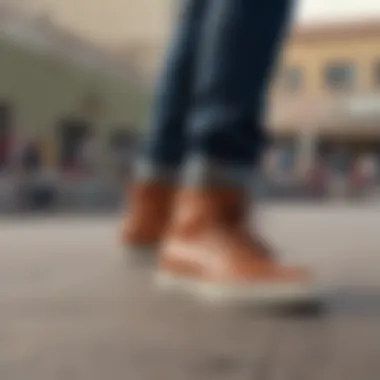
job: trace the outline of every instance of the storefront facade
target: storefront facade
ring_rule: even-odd
[[[271,105],[268,121],[276,140],[291,139],[297,152],[297,167],[302,167],[305,171],[316,160],[319,154],[343,150],[349,151],[352,156],[367,152],[380,153],[380,21],[361,24],[344,24],[298,28],[291,34],[272,90]]]

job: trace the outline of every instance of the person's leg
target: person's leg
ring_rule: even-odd
[[[197,72],[194,85],[194,101],[188,123],[191,146],[191,164],[197,165],[197,161],[202,162],[202,168],[223,168],[222,175],[229,178],[219,178],[229,183],[237,181],[237,186],[251,180],[253,167],[259,159],[266,142],[263,118],[267,91],[271,76],[282,41],[284,37],[291,9],[292,0],[271,0],[264,2],[257,0],[213,1],[209,9],[202,35],[202,43],[197,62]]]
[[[199,42],[199,35],[205,15],[205,10],[209,0],[177,0],[182,2],[182,8],[179,14],[177,24],[167,54],[160,80],[158,84],[153,108],[151,121],[145,139],[143,140],[140,158],[141,165],[137,169],[137,176],[152,178],[173,176],[177,174],[186,150],[185,125],[190,103],[191,89],[194,79],[194,68]]]
[[[170,215],[172,199],[176,189],[177,174],[185,151],[185,141],[184,134],[186,117],[188,112],[191,93],[191,86],[193,82],[194,65],[201,26],[208,0],[180,0],[182,8],[169,48],[165,64],[158,88],[152,114],[152,120],[142,145],[135,170],[134,183],[127,196],[129,209],[124,225],[122,239],[125,246],[132,247],[150,247],[155,245],[162,235]]]
[[[172,224],[162,246],[159,267],[160,278],[170,285],[186,286],[192,291],[205,295],[228,296],[257,301],[279,300],[309,297],[312,290],[309,286],[308,273],[301,268],[285,268],[276,261],[270,250],[257,235],[248,233],[246,218],[249,211],[249,184],[252,180],[254,164],[258,161],[265,142],[261,121],[264,101],[270,77],[284,32],[291,4],[291,0],[211,0],[201,39],[202,43],[198,57],[194,88],[192,109],[189,119],[190,150],[182,189],[175,208]]]

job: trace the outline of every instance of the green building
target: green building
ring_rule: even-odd
[[[41,139],[55,145],[60,144],[61,134],[57,130],[60,119],[71,117],[79,117],[86,120],[101,148],[101,157],[106,160],[110,140],[115,133],[119,133],[121,129],[130,130],[137,128],[145,120],[148,95],[136,77],[127,67],[123,67],[121,62],[112,61],[106,54],[76,37],[70,36],[50,25],[44,25],[43,32],[35,33],[35,29],[24,28],[20,34],[9,30],[0,30],[0,104],[9,108],[12,115],[12,127],[16,136]]]

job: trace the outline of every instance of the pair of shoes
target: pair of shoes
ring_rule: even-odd
[[[297,267],[287,267],[281,264],[269,248],[255,232],[250,233],[248,220],[249,208],[248,198],[242,190],[218,188],[176,190],[163,183],[136,183],[131,193],[130,208],[123,232],[123,244],[134,249],[155,247],[155,252],[149,253],[157,258],[157,277],[160,285],[170,289],[185,291],[209,300],[247,301],[257,304],[307,301],[316,296],[310,273],[306,269]]]

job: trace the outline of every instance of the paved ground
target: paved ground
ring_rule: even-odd
[[[269,314],[253,310],[242,310],[198,304],[193,301],[165,296],[158,293],[151,284],[149,268],[139,269],[126,261],[116,243],[118,221],[116,217],[0,219],[0,380],[119,380],[248,379],[271,380],[374,380],[380,378],[380,271],[380,207],[368,206],[355,208],[333,205],[328,206],[272,207],[261,210],[260,227],[281,251],[284,260],[299,260],[314,267],[326,290],[327,312],[322,316],[310,318]]]

